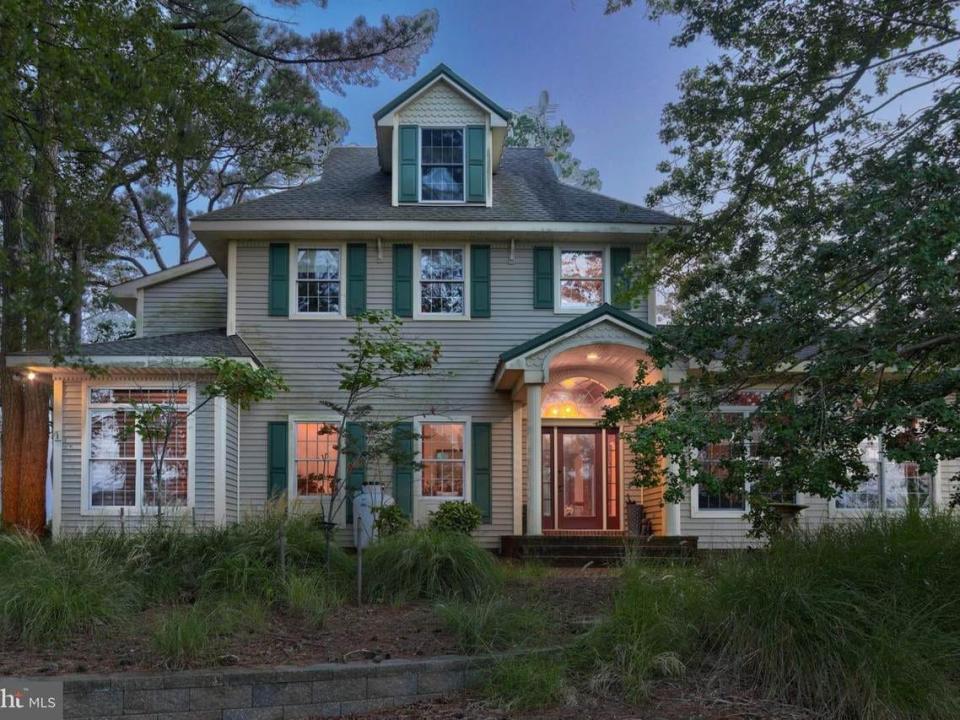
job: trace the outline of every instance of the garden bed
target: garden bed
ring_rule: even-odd
[[[183,663],[186,668],[251,667],[427,657],[454,654],[461,650],[456,637],[437,613],[433,602],[419,601],[399,606],[384,603],[348,604],[330,610],[320,626],[296,613],[270,611],[264,620],[220,640],[208,655]],[[145,629],[154,626],[163,608],[152,608],[115,627],[103,627],[44,646],[20,640],[4,642],[0,648],[0,675],[52,675],[154,670],[164,668],[167,661],[155,650]],[[556,620],[541,641],[546,644],[562,643],[581,631],[608,608],[617,579],[617,572],[602,569],[568,570],[536,568],[532,571],[507,569],[501,594],[517,607],[534,607]]]

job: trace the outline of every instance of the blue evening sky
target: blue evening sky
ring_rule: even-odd
[[[562,120],[577,134],[573,149],[585,166],[599,168],[604,194],[643,204],[645,193],[660,180],[655,164],[666,157],[666,150],[658,140],[659,116],[664,104],[677,96],[677,83],[682,71],[707,59],[713,50],[705,43],[693,48],[671,48],[668,44],[678,25],[671,18],[657,23],[648,20],[642,0],[636,6],[607,17],[603,15],[604,0],[389,0],[330,0],[326,10],[308,1],[295,8],[263,3],[262,12],[294,23],[298,32],[307,33],[328,28],[344,28],[356,15],[364,15],[372,25],[383,15],[407,15],[432,6],[439,11],[439,28],[431,50],[423,57],[416,78],[443,62],[505,108],[516,110],[535,105],[541,90],[547,90],[557,108],[553,121]],[[383,80],[376,88],[347,87],[345,97],[323,92],[323,101],[343,113],[351,124],[346,143],[374,145],[372,113],[406,88],[415,78],[402,81]]]

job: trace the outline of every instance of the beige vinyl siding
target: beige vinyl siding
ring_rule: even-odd
[[[373,402],[380,416],[409,418],[422,414],[469,415],[473,422],[492,422],[492,523],[481,530],[482,540],[494,547],[500,535],[512,533],[513,516],[512,463],[512,403],[509,394],[493,391],[491,380],[499,354],[543,332],[570,320],[573,316],[532,308],[532,242],[516,242],[512,261],[509,243],[475,240],[479,244],[491,244],[491,318],[468,320],[411,319],[404,322],[404,333],[410,337],[436,339],[444,350],[437,370],[443,376],[405,380]],[[266,422],[286,420],[289,414],[323,413],[322,399],[337,399],[335,364],[345,358],[345,339],[353,330],[353,320],[306,320],[267,316],[267,242],[245,241],[237,245],[237,331],[266,366],[279,370],[292,389],[275,400],[262,403],[241,415],[241,508],[260,508],[267,497]],[[384,241],[380,260],[375,239],[369,240],[367,258],[368,308],[389,310],[392,306],[392,248]],[[639,318],[646,320],[646,305],[642,302],[636,312]],[[435,247],[458,243],[435,241]]]
[[[83,515],[81,491],[82,455],[83,434],[86,422],[83,413],[82,381],[74,377],[64,377],[62,465],[62,532],[66,534],[103,527],[119,529],[121,522],[118,515]],[[194,511],[177,516],[189,527],[195,520],[198,526],[213,524],[213,467],[214,463],[213,428],[213,404],[211,401],[195,414],[195,438],[194,465],[191,471],[194,483]],[[123,521],[126,528],[133,529],[155,521],[155,517],[148,512],[142,516],[136,513],[126,515]],[[202,385],[197,385],[197,397],[202,399]],[[147,378],[139,377],[128,380],[148,382]],[[157,376],[150,380],[163,380]]]
[[[215,266],[176,278],[143,290],[143,325],[140,335],[151,336],[221,328],[226,327],[226,305],[227,285],[225,275]]]

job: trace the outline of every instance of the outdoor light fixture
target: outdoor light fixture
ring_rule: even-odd
[[[599,358],[599,354],[595,352],[590,352],[586,354],[586,359],[591,362],[595,362],[600,359]]]
[[[33,371],[28,371],[26,374],[26,379],[29,381],[34,381],[37,377],[35,372]]]

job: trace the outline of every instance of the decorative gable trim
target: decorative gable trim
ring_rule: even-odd
[[[437,82],[446,81],[468,99],[478,105],[491,114],[491,121],[493,126],[506,126],[511,117],[511,113],[497,104],[445,65],[441,63],[430,72],[380,109],[374,115],[375,124],[379,126],[393,126],[393,115],[398,112],[411,101]]]

